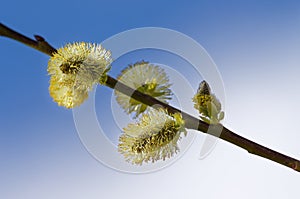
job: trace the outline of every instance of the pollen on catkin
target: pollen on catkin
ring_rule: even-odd
[[[105,81],[106,73],[109,71],[112,60],[110,51],[104,49],[101,45],[82,42],[78,43],[68,44],[57,50],[50,59],[48,63],[48,74],[51,76],[50,81],[49,92],[54,101],[58,103],[58,105],[68,108],[72,108],[78,106],[83,103],[88,96],[88,93],[96,83],[104,83]]]
[[[167,111],[161,108],[157,110],[152,108],[148,112],[143,114],[139,122],[134,124],[130,124],[125,128],[123,133],[119,139],[118,151],[124,155],[125,159],[133,164],[142,165],[142,163],[153,162],[160,160],[164,160],[171,157],[179,151],[178,145],[177,144],[181,137],[182,131],[186,136],[186,131],[184,127],[184,122],[180,114],[176,113],[172,115],[168,115]]]
[[[170,89],[171,83],[170,85],[169,80],[164,70],[158,66],[148,63],[150,62],[141,61],[129,66],[123,70],[121,74],[118,76],[118,80],[123,83],[132,88],[141,92],[149,95],[165,103],[166,103],[171,99],[172,93]],[[125,112],[129,114],[134,113],[134,117],[138,116],[142,113],[147,110],[147,105],[144,104],[134,99],[115,90],[116,100],[121,107],[125,110]]]

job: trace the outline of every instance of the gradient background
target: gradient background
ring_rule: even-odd
[[[300,71],[300,1],[230,1],[132,1],[93,1],[89,0],[59,1],[2,1],[0,16],[3,23],[28,36],[39,34],[43,36],[55,47],[60,47],[67,42],[80,41],[100,42],[117,33],[133,28],[149,26],[165,27],[179,31],[195,39],[206,49],[217,65],[223,78],[226,91],[226,116],[225,125],[241,135],[274,149],[300,159],[299,129]],[[300,177],[297,172],[267,160],[251,155],[237,147],[223,141],[219,141],[214,151],[204,160],[198,160],[203,135],[199,135],[190,149],[178,162],[163,170],[148,174],[136,175],[120,173],[104,166],[90,156],[81,143],[75,128],[71,111],[57,106],[48,95],[48,78],[46,70],[48,57],[19,43],[1,37],[0,53],[1,59],[0,88],[1,92],[0,115],[0,198],[20,199],[107,198],[175,198],[290,198],[299,196]],[[123,59],[125,65],[137,61],[135,56],[129,57]],[[111,90],[101,87],[103,94],[111,95]],[[122,68],[114,68],[111,73],[114,77]]]

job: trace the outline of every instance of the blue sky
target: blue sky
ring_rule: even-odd
[[[300,3],[296,1],[254,1],[120,1],[61,1],[55,0],[47,2],[29,0],[27,1],[7,1],[2,3],[0,17],[2,23],[30,37],[34,34],[41,34],[55,47],[59,47],[69,42],[77,41],[100,42],[118,33],[129,29],[149,26],[169,28],[186,34],[201,44],[208,52],[218,67],[224,83],[226,98],[226,113],[225,126],[246,137],[300,159],[298,123],[299,111],[300,38]],[[228,143],[220,141],[210,156],[203,160],[197,159],[204,136],[199,134],[192,146],[182,158],[167,168],[160,171],[148,174],[134,175],[121,173],[104,166],[93,158],[81,143],[76,131],[71,111],[57,106],[48,95],[47,56],[12,40],[1,38],[0,52],[2,61],[0,79],[1,100],[0,108],[0,195],[4,198],[24,199],[47,198],[146,198],[240,198],[239,193],[245,198],[278,198],[298,196],[298,185],[300,181],[296,172],[269,161],[250,155],[246,152]],[[158,58],[158,52],[141,51],[127,55],[116,61],[118,65],[110,72],[115,77],[123,67],[145,57],[150,61],[165,60],[170,57]],[[111,90],[100,87],[97,91],[97,107],[105,106],[107,99],[101,97],[102,93],[110,97]],[[114,133],[110,138],[115,142],[119,133]],[[101,108],[96,112],[101,119]]]

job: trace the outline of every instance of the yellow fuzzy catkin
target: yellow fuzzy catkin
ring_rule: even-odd
[[[155,98],[165,103],[171,99],[172,93],[170,89],[171,83],[170,85],[169,80],[164,70],[158,66],[148,63],[150,62],[141,61],[129,66],[123,70],[121,74],[118,76],[118,80],[123,83],[130,87]],[[126,113],[134,113],[136,118],[142,113],[147,110],[147,105],[144,104],[132,98],[117,91],[115,91],[116,99],[120,106],[124,109]]]
[[[50,81],[49,92],[54,101],[58,103],[58,105],[68,108],[72,108],[81,105],[88,96],[88,92],[92,89],[93,85],[99,82],[106,74],[109,71],[112,60],[110,51],[108,51],[100,45],[81,42],[79,43],[68,44],[57,50],[50,59],[48,63],[48,74],[51,76]]]
[[[118,149],[120,153],[124,155],[125,159],[133,164],[141,165],[142,163],[153,162],[159,160],[164,160],[171,157],[179,151],[177,144],[180,139],[182,131],[185,135],[186,133],[184,126],[184,121],[179,113],[173,114],[172,116],[168,115],[167,111],[163,109],[151,109],[147,114],[145,113],[143,114],[139,123],[134,124],[130,124],[124,129],[124,133],[120,136],[119,141]]]

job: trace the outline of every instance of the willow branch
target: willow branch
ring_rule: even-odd
[[[133,89],[120,82],[112,77],[108,76],[106,83],[106,87],[107,86],[133,98],[134,99],[143,103],[149,106],[158,106],[163,107],[169,111],[167,112],[173,113],[180,112],[185,122],[185,128],[197,130],[211,135],[226,141],[244,149],[248,151],[249,153],[254,154],[278,163],[299,172],[300,170],[300,161],[298,160],[278,152],[261,145],[239,135],[231,131],[222,125],[220,124],[210,125],[174,107],[164,103],[150,96]],[[51,56],[57,50],[50,45],[40,36],[35,35],[35,40],[29,38],[5,26],[1,22],[0,27],[0,35],[6,37],[13,39],[22,43],[39,51]],[[213,130],[208,131],[209,128]],[[221,128],[221,135],[219,132]]]
[[[20,42],[28,46],[51,56],[55,51],[56,53],[56,49],[54,48],[46,42],[44,38],[38,35],[34,35],[35,39],[35,40],[29,38],[9,28],[1,23],[0,24],[0,36],[2,36],[10,38]]]

